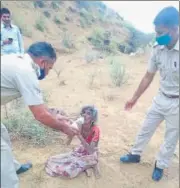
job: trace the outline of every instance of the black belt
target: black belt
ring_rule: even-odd
[[[169,98],[179,98],[179,95],[168,95],[162,92],[163,95]]]

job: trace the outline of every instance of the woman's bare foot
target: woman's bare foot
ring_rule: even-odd
[[[98,179],[101,177],[99,167],[100,166],[96,165],[93,167],[95,177]]]
[[[91,169],[89,169],[85,170],[85,172],[87,177],[91,177],[92,173]]]
[[[72,141],[73,137],[68,136],[68,141],[67,139],[66,145],[70,145]]]

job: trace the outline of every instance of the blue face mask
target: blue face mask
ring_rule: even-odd
[[[41,69],[40,70],[40,77],[39,75],[38,79],[41,80],[45,78],[45,68]]]
[[[156,37],[156,42],[160,45],[164,45],[165,46],[169,45],[172,39],[170,35],[169,34],[165,34],[165,35],[158,37]]]

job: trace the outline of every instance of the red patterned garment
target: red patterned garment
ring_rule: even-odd
[[[74,178],[78,176],[78,175],[86,170],[95,166],[98,162],[98,155],[96,150],[93,154],[89,154],[87,150],[81,145],[80,146],[76,148],[76,149],[69,153],[63,154],[58,155],[50,157],[47,161],[45,167],[45,169],[48,175],[52,176],[56,176],[68,178]],[[99,142],[100,132],[100,131],[98,126],[93,126],[90,133],[87,137],[86,140],[89,145],[92,142]]]

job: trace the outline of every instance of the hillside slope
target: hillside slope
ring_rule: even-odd
[[[105,51],[109,53],[119,53],[117,52],[129,53],[137,50],[142,45],[146,46],[152,39],[152,35],[147,35],[137,30],[125,21],[119,14],[108,8],[102,2],[90,1],[45,1],[40,0],[36,1],[2,1],[2,7],[7,7],[11,10],[13,22],[18,25],[21,29],[25,39],[26,45],[34,41],[41,40],[51,41],[59,50],[68,49],[68,51],[74,51],[73,49],[82,48],[87,45],[93,45],[97,48]]]

